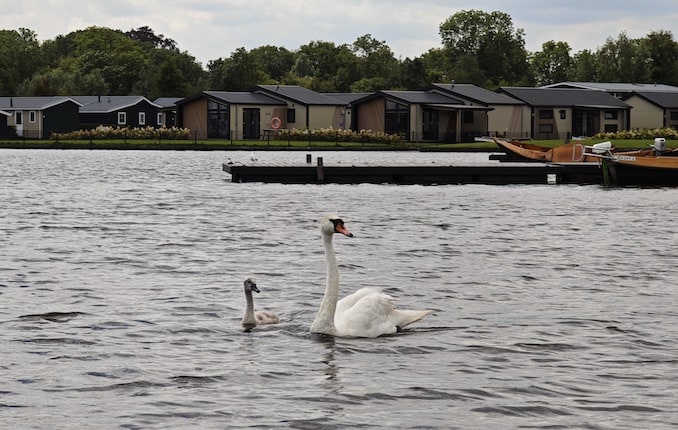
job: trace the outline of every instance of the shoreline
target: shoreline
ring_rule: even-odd
[[[340,144],[332,145],[282,146],[278,145],[256,144],[186,143],[161,143],[153,142],[149,143],[91,142],[59,142],[27,141],[11,142],[5,141],[0,143],[0,149],[39,149],[62,150],[133,150],[156,151],[382,151],[405,152],[479,152],[484,153],[503,152],[499,147],[493,148],[484,147],[480,148],[470,148],[466,146],[458,148],[428,146],[388,146],[375,144],[367,146],[348,145],[344,146]]]

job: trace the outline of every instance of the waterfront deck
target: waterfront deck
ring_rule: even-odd
[[[255,163],[250,165],[242,164],[223,164],[223,170],[232,175],[232,182],[254,182],[296,184],[321,184],[326,183],[349,184],[367,183],[382,184],[410,184],[433,185],[456,184],[486,184],[497,185],[520,184],[603,184],[603,170],[595,163],[550,164],[536,163],[508,163],[480,165],[419,166],[415,165],[389,166],[325,166],[319,156],[316,165],[270,165]]]

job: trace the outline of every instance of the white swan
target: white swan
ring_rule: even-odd
[[[245,326],[250,326],[268,324],[275,324],[279,323],[279,317],[275,312],[269,311],[254,311],[252,291],[258,293],[260,292],[253,277],[248,277],[244,282],[244,288],[246,299],[246,307],[241,323]]]
[[[365,287],[339,300],[339,274],[337,262],[332,240],[335,233],[340,233],[349,237],[353,237],[352,233],[345,227],[342,219],[335,214],[325,215],[321,222],[321,232],[324,245],[327,268],[327,278],[326,289],[317,315],[311,326],[311,332],[343,337],[376,337],[381,335],[395,333],[404,327],[421,319],[432,312],[431,310],[400,310],[395,307],[393,298],[377,289]]]

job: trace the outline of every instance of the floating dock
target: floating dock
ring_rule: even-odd
[[[255,163],[251,165],[239,164],[223,164],[223,170],[231,175],[233,182],[253,182],[295,184],[322,184],[326,183],[345,184],[371,183],[376,184],[415,184],[426,185],[471,184],[505,185],[512,184],[604,184],[603,171],[597,163],[544,164],[540,163],[504,163],[496,165],[432,166],[405,165],[401,166],[325,166],[321,157],[317,157],[317,164],[281,166]]]

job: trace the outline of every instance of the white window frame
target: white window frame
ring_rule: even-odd
[[[118,118],[118,125],[123,125],[127,124],[127,117],[126,112],[118,112],[117,116]]]
[[[157,115],[157,124],[158,126],[162,126],[163,124],[163,114],[162,112],[158,112]]]
[[[145,125],[146,123],[146,113],[144,112],[139,112],[138,115],[138,124],[141,125]]]
[[[29,123],[36,123],[37,119],[37,115],[36,111],[29,111]]]

